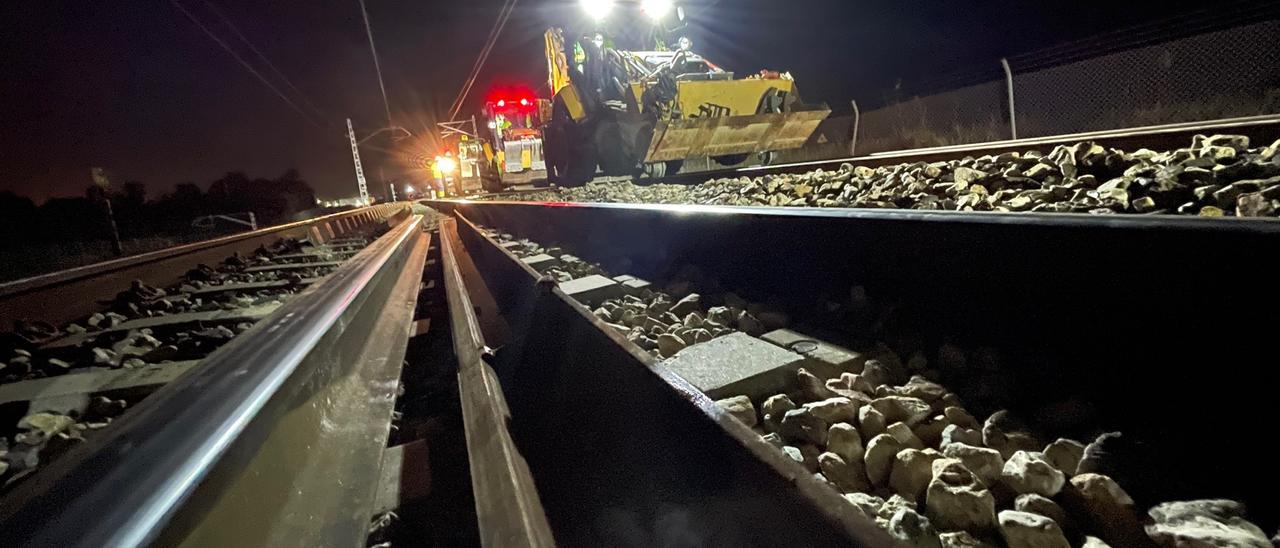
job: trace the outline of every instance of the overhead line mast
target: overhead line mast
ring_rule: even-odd
[[[351,119],[347,117],[346,121],[348,132],[357,178],[360,199],[362,203],[366,205],[370,203],[366,180],[363,170],[358,148],[358,143],[356,139]]]

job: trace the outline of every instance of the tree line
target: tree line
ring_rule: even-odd
[[[301,212],[316,208],[315,192],[294,168],[273,179],[261,178],[251,179],[242,172],[230,172],[210,184],[207,191],[191,182],[178,184],[173,191],[151,200],[143,183],[132,181],[105,190],[97,186],[89,186],[81,197],[54,197],[37,206],[32,199],[8,191],[0,192],[0,228],[4,235],[0,242],[5,247],[17,247],[34,243],[103,240],[109,239],[109,227],[103,200],[109,199],[122,239],[193,232],[192,223],[197,217],[253,212],[260,227],[294,220]]]

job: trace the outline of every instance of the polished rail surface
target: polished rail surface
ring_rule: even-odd
[[[13,545],[76,546],[133,546],[145,544],[352,545],[364,541],[377,472],[374,465],[386,440],[404,346],[395,342],[407,338],[428,239],[417,216],[406,218],[325,279],[286,303],[274,314],[208,357],[188,374],[158,390],[100,436],[74,448],[6,496],[0,513],[0,528]]]

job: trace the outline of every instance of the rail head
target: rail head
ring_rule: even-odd
[[[1068,213],[909,210],[860,208],[790,207],[713,205],[575,202],[553,202],[444,199],[422,201],[442,211],[468,211],[508,209],[529,214],[541,210],[556,214],[556,209],[571,209],[623,215],[638,213],[664,214],[676,216],[722,216],[726,218],[768,218],[804,221],[828,220],[834,221],[914,223],[983,226],[1081,228],[1106,228],[1122,230],[1186,232],[1208,232],[1218,234],[1280,234],[1280,219],[1266,218],[1213,218],[1178,215],[1095,215]]]
[[[554,546],[555,542],[530,471],[507,430],[509,413],[502,388],[494,371],[484,358],[488,349],[472,304],[467,286],[459,266],[459,255],[463,253],[454,220],[446,219],[440,223],[440,234],[444,281],[458,366],[458,388],[464,422],[478,523],[484,546]]]
[[[228,454],[234,443],[238,452],[252,451],[290,409],[280,403],[315,380],[312,371],[304,371],[304,359],[314,352],[327,350],[317,345],[331,330],[342,329],[348,308],[359,304],[415,235],[421,235],[421,217],[411,217],[380,238],[324,280],[287,302],[273,315],[206,358],[195,369],[145,399],[103,435],[78,446],[8,494],[0,514],[0,526],[15,545],[76,546],[138,546],[154,541],[178,514],[201,514],[205,509],[185,507],[199,489],[225,489],[225,481],[208,481],[216,466],[246,459],[245,455]]]

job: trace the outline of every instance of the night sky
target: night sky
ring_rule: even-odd
[[[354,178],[343,118],[352,117],[359,133],[387,125],[357,0],[211,0],[303,93],[294,93],[240,41],[205,0],[178,0],[298,104],[301,115],[256,79],[167,0],[97,1],[5,0],[0,15],[0,187],[41,200],[50,196],[83,194],[90,165],[110,168],[120,181],[143,180],[154,197],[182,181],[206,185],[229,170],[246,171],[251,177],[275,177],[294,166],[325,199],[354,194]],[[1089,0],[1074,2],[851,0],[698,0],[686,3],[695,49],[724,67],[745,75],[763,68],[791,70],[807,100],[823,100],[840,110],[850,98],[882,96],[900,80],[909,84],[947,73],[991,66],[1000,58],[1190,10],[1204,3],[1167,0],[1157,13],[1142,3]],[[395,122],[425,136],[457,92],[503,2],[499,0],[431,1],[367,0]],[[524,0],[512,16],[463,113],[471,113],[492,85],[546,86],[541,31],[580,14],[575,0]],[[395,157],[373,149],[400,146],[376,139],[362,154],[368,176],[377,181],[382,166],[390,177],[405,177]]]

